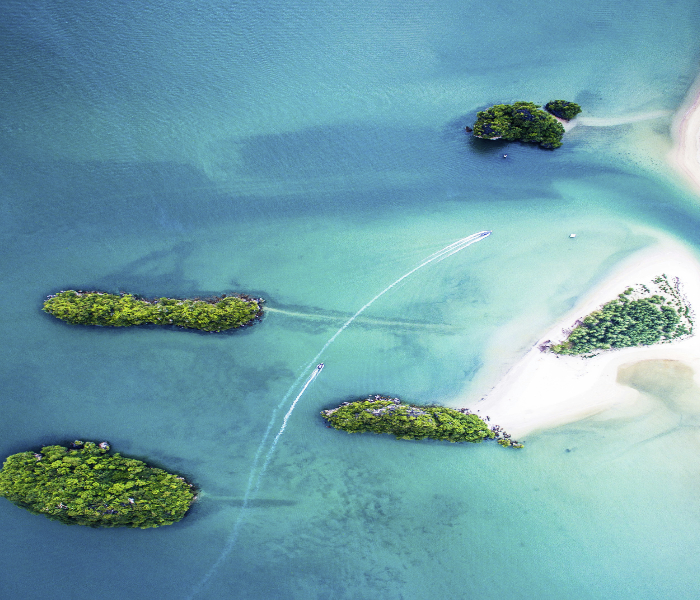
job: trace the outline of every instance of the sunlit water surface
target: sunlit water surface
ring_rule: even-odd
[[[93,530],[56,524],[0,501],[3,596],[32,600],[74,597],[124,598],[367,599],[552,598],[697,599],[700,503],[696,388],[683,366],[620,370],[620,381],[640,391],[640,409],[625,417],[592,420],[530,436],[523,452],[347,434],[324,428],[319,410],[366,393],[388,393],[419,404],[480,398],[541,333],[628,254],[653,242],[657,231],[700,247],[698,200],[674,185],[657,156],[669,142],[670,113],[678,107],[698,69],[700,18],[695,1],[591,2],[573,9],[548,1],[520,3],[341,1],[84,3],[7,1],[1,9],[0,113],[3,276],[1,456],[46,444],[78,438],[110,441],[115,449],[184,474],[202,488],[201,499],[183,522],[156,530]],[[46,294],[72,288],[183,296],[240,291],[264,296],[270,309],[262,324],[222,336],[156,329],[86,329],[64,325],[39,311]],[[463,130],[479,110],[498,101],[559,99],[580,101],[588,116],[604,119],[658,112],[667,116],[616,127],[575,127],[557,152],[469,140]],[[326,367],[299,399],[261,479],[259,466],[306,376],[306,367],[343,324],[381,291],[449,243],[484,229],[493,235],[410,275],[372,304],[322,353]]]

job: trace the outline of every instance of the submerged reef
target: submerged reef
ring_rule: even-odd
[[[122,293],[118,295],[94,291],[89,292],[69,290],[48,297],[43,306],[44,311],[58,318],[73,324],[120,327],[125,327],[146,324],[169,325],[212,332],[218,332],[251,324],[263,316],[262,299],[239,295],[222,296],[209,299],[184,299],[160,298],[151,300],[138,298],[131,294]]]
[[[564,342],[549,346],[549,350],[558,354],[593,355],[598,351],[619,348],[649,345],[681,338],[693,333],[693,318],[691,308],[680,291],[680,282],[676,279],[670,282],[665,274],[653,279],[653,290],[644,284],[628,288],[615,299],[607,303],[581,320],[577,321]]]
[[[423,439],[428,438],[453,442],[465,442],[478,443],[484,440],[497,439],[499,444],[518,448],[522,447],[498,426],[491,427],[478,416],[465,409],[458,410],[439,406],[421,406],[405,404],[397,398],[375,395],[356,401],[343,403],[336,408],[321,411],[321,415],[332,427],[349,433],[362,432],[387,433],[392,434],[398,439]]]
[[[540,106],[530,102],[518,101],[511,105],[505,104],[499,104],[477,114],[477,120],[472,129],[474,135],[479,138],[493,140],[519,141],[529,143],[536,143],[549,150],[562,146],[562,138],[565,131],[563,125],[549,113],[540,109]],[[571,114],[575,107],[581,108],[565,101],[552,101],[556,103],[566,103],[566,107],[562,107],[562,111],[566,110],[567,114]]]
[[[57,445],[43,447],[39,452],[23,452],[9,456],[0,471],[0,494],[21,508],[64,523],[98,527],[128,527],[149,528],[172,524],[182,519],[196,497],[192,486],[184,478],[147,465],[139,460],[124,457],[117,453],[109,455],[110,446],[105,441],[99,444],[77,440],[68,447]]]

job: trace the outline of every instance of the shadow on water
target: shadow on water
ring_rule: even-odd
[[[126,292],[137,294],[143,297],[195,297],[195,280],[186,278],[184,274],[184,266],[187,260],[197,248],[197,244],[193,242],[183,241],[175,244],[169,248],[150,252],[143,256],[126,263],[117,270],[94,282],[94,288],[87,288],[115,293]]]
[[[187,328],[171,325],[146,324],[123,327],[99,326],[74,324],[63,321],[43,312],[42,318],[51,322],[54,326],[63,327],[70,330],[83,329],[87,328],[91,329],[91,333],[96,336],[103,335],[130,335],[133,331],[141,330],[166,331],[176,333],[185,333],[190,335],[223,337],[230,336],[245,336],[253,334],[256,328],[259,327],[262,320],[255,321],[242,327],[235,328],[222,331],[207,331],[191,328]]]
[[[83,236],[98,235],[111,242],[123,235],[134,243],[139,234],[165,233],[168,239],[182,241],[182,247],[175,244],[161,256],[152,254],[127,268],[146,270],[148,260],[168,260],[168,254],[184,256],[195,242],[182,240],[201,229],[228,220],[243,222],[267,217],[274,210],[275,218],[307,212],[338,213],[351,220],[367,219],[363,211],[375,211],[379,208],[424,205],[426,194],[434,198],[436,191],[458,189],[464,202],[471,198],[470,189],[478,188],[480,201],[562,200],[560,194],[546,183],[563,177],[579,179],[608,173],[617,178],[621,171],[605,164],[569,168],[570,149],[566,144],[552,153],[530,144],[511,144],[477,139],[463,131],[466,123],[473,122],[475,112],[453,118],[438,130],[425,128],[371,127],[364,124],[316,127],[290,133],[258,136],[235,142],[242,148],[243,159],[235,176],[256,182],[254,189],[240,194],[224,190],[201,170],[191,165],[168,162],[121,163],[106,161],[85,163],[34,158],[7,149],[0,149],[0,157],[10,173],[33,172],[30,188],[24,187],[5,208],[15,236],[39,234],[48,241],[68,231],[77,245]],[[385,171],[398,175],[366,190],[348,189],[342,182],[349,172],[372,174]],[[305,190],[321,177],[322,183],[314,193],[275,192],[279,186],[259,183],[294,180],[302,182]],[[135,287],[148,279],[148,271],[126,282]],[[426,156],[438,157],[428,174],[425,170]],[[160,275],[159,287],[168,285],[167,275]],[[105,278],[104,285],[123,285]],[[501,159],[507,146],[508,160]],[[418,180],[407,175],[421,173]],[[108,225],[106,232],[97,228]],[[184,293],[180,285],[175,292]]]
[[[501,157],[508,151],[508,147],[514,144],[511,142],[499,140],[488,140],[479,138],[465,132],[468,137],[467,142],[470,151],[483,155],[491,156],[497,154]]]
[[[74,233],[71,238],[77,243],[97,224],[109,225],[103,234],[110,239],[122,233],[132,239],[140,233],[154,230],[177,236],[221,218],[221,212],[228,210],[232,201],[217,191],[213,183],[203,173],[189,165],[169,162],[144,162],[122,163],[106,161],[84,162],[35,158],[0,148],[0,158],[9,172],[33,174],[29,187],[23,187],[6,207],[15,234],[32,234],[40,231],[52,236],[64,228]]]
[[[530,144],[516,144],[500,141],[481,140],[465,132],[465,125],[475,120],[476,112],[451,119],[439,129],[418,127],[371,126],[355,123],[314,127],[294,132],[253,136],[245,140],[240,147],[243,161],[242,171],[248,176],[258,178],[264,176],[275,180],[332,178],[334,191],[328,201],[331,206],[352,206],[357,209],[368,203],[372,207],[402,204],[424,203],[426,194],[434,198],[436,190],[460,186],[465,200],[470,197],[468,189],[478,187],[480,200],[513,200],[512,189],[518,189],[517,199],[543,198],[542,183],[561,176],[561,164],[569,154],[566,148],[551,152]],[[344,181],[348,173],[365,173],[370,175],[381,171],[401,175],[387,186],[385,179],[380,187],[361,193],[345,193]],[[505,148],[516,151],[522,160],[509,163],[501,159]],[[434,158],[428,172],[425,167],[426,155]],[[577,169],[571,176],[577,177],[586,175]],[[311,203],[308,195],[299,202]],[[408,174],[421,174],[417,181]],[[558,199],[559,195],[551,191],[551,198]]]
[[[423,170],[424,155],[417,150],[435,135],[428,129],[414,129],[353,122],[340,125],[327,125],[311,127],[297,131],[274,134],[254,135],[244,140],[241,150],[245,170],[250,174],[264,175],[268,177],[288,177],[291,173],[296,177],[317,177],[327,175],[345,175],[349,172],[411,170]]]
[[[95,291],[117,294],[128,293],[140,298],[149,299],[157,299],[163,297],[183,299],[212,299],[241,294],[255,298],[265,297],[264,292],[252,292],[243,288],[211,291],[196,289],[196,280],[185,277],[184,264],[197,247],[197,243],[184,241],[174,244],[171,248],[154,251],[127,263],[111,273],[88,283],[67,283],[58,288],[47,291],[47,295],[55,294],[62,290]],[[126,327],[95,327],[96,330],[109,331],[124,331],[134,329],[162,329],[176,331],[185,331],[202,335],[220,335],[243,334],[260,321],[255,321],[252,325],[220,332],[210,332],[173,326],[148,324]],[[44,317],[70,328],[84,326],[71,324],[44,313]]]
[[[426,153],[440,158],[428,177],[404,182],[396,180],[369,191],[338,190],[304,194],[235,195],[221,190],[204,172],[186,164],[166,162],[120,163],[106,161],[86,163],[31,158],[10,148],[0,149],[0,157],[9,173],[33,173],[31,184],[4,200],[5,228],[11,225],[14,243],[8,249],[8,254],[25,252],[24,243],[52,247],[53,240],[69,231],[71,243],[80,244],[84,236],[101,236],[110,243],[122,235],[134,244],[140,234],[164,234],[173,242],[170,248],[151,253],[94,282],[95,286],[138,290],[142,293],[191,295],[195,283],[183,278],[182,263],[193,252],[198,240],[186,239],[203,227],[231,220],[243,222],[265,218],[274,210],[276,217],[306,211],[334,212],[352,220],[366,220],[365,211],[375,212],[379,208],[424,205],[426,192],[458,190],[458,197],[469,202],[471,189],[478,188],[479,202],[563,200],[557,189],[547,183],[565,178],[602,184],[616,194],[610,207],[652,222],[700,245],[700,209],[683,193],[670,193],[667,184],[606,164],[571,162],[572,149],[566,144],[555,151],[545,151],[533,145],[478,140],[464,131],[465,123],[473,122],[476,113],[462,114],[444,124],[442,129],[353,126],[314,127],[294,133],[251,137],[243,142],[242,176],[267,179],[319,177],[318,164],[323,175],[341,176],[349,169],[360,172],[395,171],[403,173],[422,172]],[[371,148],[369,152],[358,152],[359,147]],[[508,160],[501,158],[507,146]]]
[[[472,126],[476,119],[476,112],[461,115],[446,122],[438,133],[442,147],[450,149],[444,160],[444,168],[448,172],[446,181],[459,181],[463,187],[463,199],[469,199],[471,189],[478,189],[479,199],[490,202],[543,200],[562,201],[562,194],[551,184],[565,177],[574,180],[585,180],[602,172],[620,173],[606,164],[590,166],[576,159],[574,142],[567,143],[566,136],[563,146],[554,150],[544,149],[535,144],[481,139],[465,131],[465,125]]]
[[[597,107],[604,103],[604,95],[598,90],[581,90],[576,95],[572,101],[583,107],[586,107],[587,112],[591,113],[595,113]]]

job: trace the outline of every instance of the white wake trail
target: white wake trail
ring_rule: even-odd
[[[287,423],[298,402],[312,381],[317,377],[320,372],[317,368],[313,372],[291,405],[284,417],[282,425],[274,439],[266,456],[265,461],[259,475],[254,493],[255,495],[259,488],[261,480],[267,469],[278,442],[285,429],[286,429]]]
[[[284,419],[282,427],[275,438],[266,458],[264,465],[257,478],[253,477],[266,440],[271,430],[274,417],[279,407],[273,411],[273,418],[270,422],[256,453],[239,514],[232,531],[221,553],[209,570],[198,583],[187,598],[191,600],[200,592],[225,560],[233,549],[237,540],[249,502],[250,498],[257,493],[263,476],[266,470],[275,447],[286,426],[288,420],[294,407],[308,387],[321,371],[315,368],[295,399],[290,409]]]
[[[267,428],[255,455],[241,509],[232,531],[220,555],[209,570],[198,583],[187,598],[192,600],[204,587],[233,549],[239,534],[250,498],[258,492],[262,479],[265,474],[278,443],[297,404],[306,390],[320,372],[316,367],[318,361],[324,352],[353,321],[385,294],[414,273],[431,263],[438,262],[491,235],[491,231],[482,231],[461,239],[430,255],[419,264],[396,280],[375,296],[346,321],[325,344],[313,359],[306,365],[273,412]],[[262,467],[255,477],[259,460],[270,433],[278,412],[311,368],[314,369],[284,416],[282,424],[267,453]]]

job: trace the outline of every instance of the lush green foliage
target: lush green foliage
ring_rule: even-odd
[[[556,148],[560,146],[564,130],[563,126],[556,119],[546,112],[540,109],[538,105],[528,102],[516,102],[511,105],[502,104],[494,106],[477,114],[477,120],[473,128],[473,132],[477,137],[489,139],[502,139],[510,141],[520,141],[539,144],[545,148]]]
[[[609,302],[600,309],[585,317],[571,332],[565,342],[551,347],[552,351],[559,354],[589,354],[598,350],[646,345],[677,338],[692,333],[692,322],[689,317],[689,307],[683,303],[681,296],[671,288],[665,276],[657,278],[654,282],[671,295],[670,301],[665,295],[654,294],[649,297],[630,299],[634,288],[629,288],[616,299]]]
[[[579,104],[562,100],[556,100],[548,102],[545,106],[545,109],[556,117],[566,120],[570,120],[577,116],[582,110]]]
[[[7,458],[0,473],[0,494],[17,505],[30,511],[67,524],[76,524],[94,527],[132,527],[147,528],[171,524],[182,519],[194,499],[192,488],[184,479],[160,469],[149,467],[141,461],[123,457],[118,454],[108,455],[108,445],[77,441],[69,448],[56,445],[42,448],[41,453],[25,452],[15,454]]]
[[[235,296],[222,297],[213,301],[197,300],[183,300],[164,298],[150,301],[137,298],[130,294],[117,295],[97,292],[79,292],[68,290],[49,297],[44,303],[43,310],[58,318],[74,324],[112,326],[130,326],[148,323],[163,325],[171,325],[208,331],[220,331],[239,327],[251,323],[262,314],[262,300]]]
[[[493,439],[495,435],[483,420],[473,414],[466,414],[450,408],[431,406],[420,407],[401,403],[399,399],[375,396],[366,399],[343,404],[337,408],[323,411],[322,415],[334,428],[343,430],[349,433],[358,432],[391,433],[399,439],[420,439],[429,438],[454,442],[480,442],[484,439]]]

